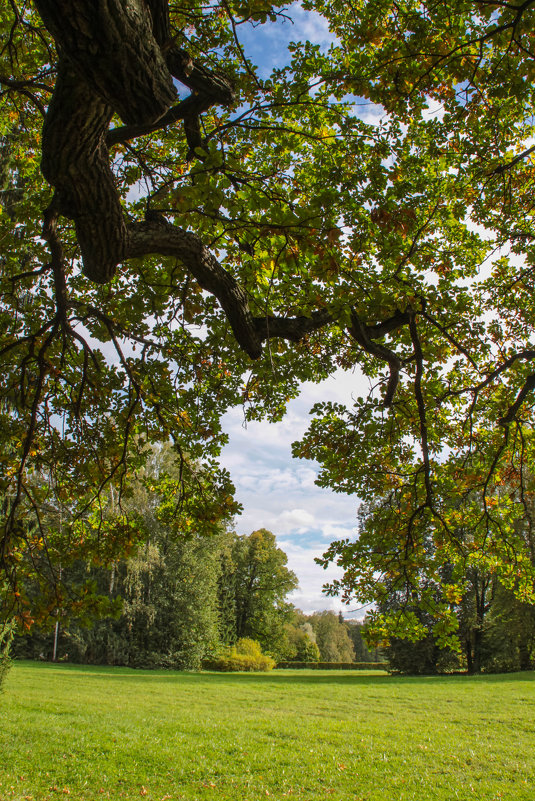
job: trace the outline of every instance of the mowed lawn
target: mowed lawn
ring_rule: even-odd
[[[409,798],[419,801],[464,799],[526,801],[535,799],[535,677],[534,673],[479,677],[392,677],[382,673],[294,671],[275,671],[269,674],[196,674],[18,662],[11,671],[0,699],[0,799],[42,800],[70,796],[75,799],[232,799],[250,801],[266,799],[402,801]]]

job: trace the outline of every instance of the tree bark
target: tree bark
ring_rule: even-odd
[[[61,52],[69,57],[80,79],[90,85],[102,100],[116,112],[126,124],[150,123],[159,119],[176,99],[177,93],[160,46],[154,36],[151,14],[144,0],[36,0],[36,6],[47,28],[54,38]]]
[[[245,292],[231,275],[224,269],[198,236],[162,220],[157,223],[152,222],[134,223],[128,227],[128,237],[127,258],[143,256],[152,253],[177,256],[190,271],[203,289],[217,297],[229,321],[238,344],[255,360],[261,355],[261,340],[256,331]]]
[[[77,75],[69,61],[63,58],[59,65],[57,81],[43,126],[41,172],[54,189],[58,212],[74,221],[85,273],[93,282],[104,283],[111,280],[117,266],[125,257],[126,228],[118,191],[109,163],[109,156],[104,139],[112,114],[112,108],[99,98],[86,82]]]
[[[110,122],[114,111],[122,118],[130,134],[156,129],[178,95],[163,50],[181,79],[195,86],[196,95],[178,105],[179,113],[166,118],[166,124],[182,116],[191,139],[190,148],[200,144],[198,128],[191,120],[218,99],[225,103],[231,102],[233,95],[229,83],[194,64],[185,51],[171,47],[167,2],[152,0],[149,8],[143,0],[37,0],[37,7],[46,26],[56,41],[60,57],[56,84],[43,127],[42,170],[45,177],[56,190],[56,202],[59,212],[74,221],[81,252],[84,272],[93,282],[102,283],[110,282],[117,266],[126,256],[126,227],[106,142]],[[161,42],[154,37],[151,10],[154,16],[156,33]]]

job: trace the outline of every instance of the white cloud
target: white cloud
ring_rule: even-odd
[[[314,515],[304,509],[296,508],[297,509],[286,510],[279,515],[276,519],[276,526],[278,530],[288,533],[292,532],[305,533],[313,527],[315,523]]]
[[[315,484],[318,468],[315,463],[292,459],[291,443],[303,435],[310,421],[309,411],[312,405],[321,400],[345,403],[351,406],[353,399],[368,392],[368,381],[358,371],[346,372],[339,370],[329,379],[319,384],[304,383],[299,397],[290,403],[287,415],[280,423],[251,422],[244,428],[242,409],[235,409],[224,416],[224,427],[231,438],[222,455],[222,463],[230,472],[236,487],[237,498],[244,507],[244,512],[236,521],[237,532],[244,535],[264,526],[277,536],[279,544],[288,555],[290,567],[298,577],[301,586],[292,596],[291,601],[307,612],[325,608],[348,611],[337,599],[322,595],[322,584],[340,576],[340,570],[332,565],[325,571],[314,563],[314,558],[322,555],[331,541],[355,537],[358,498],[332,492]]]
[[[320,14],[314,11],[305,11],[298,1],[289,7],[288,13],[291,17],[293,21],[291,41],[298,41],[306,39],[310,40],[314,44],[318,44],[325,49],[336,41],[336,37],[330,30],[327,20]]]
[[[356,534],[356,519],[352,525],[344,525],[329,523],[323,526],[322,531],[322,536],[330,542],[338,540],[353,539]],[[355,507],[355,513],[356,511],[356,505]]]
[[[289,600],[297,607],[307,613],[327,609],[348,613],[348,607],[335,597],[326,596],[322,592],[323,585],[328,582],[341,577],[341,570],[335,566],[330,566],[326,571],[319,565],[315,563],[314,559],[323,555],[324,548],[315,546],[306,546],[295,544],[291,539],[284,539],[279,542],[280,547],[284,550],[288,557],[288,567],[295,572],[300,581],[300,587],[289,596]]]
[[[353,105],[355,115],[364,122],[371,125],[379,125],[385,122],[390,118],[383,106],[361,98],[359,98]]]
[[[428,98],[428,109],[423,112],[423,116],[429,119],[435,119],[442,120],[445,113],[445,109],[444,105]]]
[[[239,36],[247,57],[258,66],[261,76],[268,77],[274,68],[280,68],[288,64],[290,59],[288,49],[289,43],[307,40],[319,45],[322,49],[326,49],[337,40],[329,29],[326,19],[315,11],[305,11],[299,2],[295,2],[286,9],[285,13],[290,19],[279,19],[275,22],[267,22],[262,25],[244,25],[239,28]]]

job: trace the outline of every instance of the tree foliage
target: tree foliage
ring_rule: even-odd
[[[390,612],[410,618],[420,627],[418,640],[414,632],[412,638],[391,636],[384,650],[391,671],[410,674],[429,674],[462,671],[472,674],[483,672],[506,672],[532,669],[535,655],[535,621],[533,604],[522,604],[510,590],[506,590],[496,579],[489,575],[477,575],[471,569],[463,597],[454,607],[458,623],[459,648],[440,647],[434,632],[436,622],[431,615],[394,591],[381,601],[380,610],[384,615]]]
[[[349,637],[348,628],[341,617],[330,611],[322,611],[308,617],[308,621],[312,627],[320,654],[321,662],[338,662],[349,663],[355,661],[355,652],[351,638]]]
[[[434,616],[437,635],[446,641],[458,626],[450,604],[462,591],[463,578],[469,568],[492,572],[528,602],[533,600],[533,562],[518,520],[531,525],[527,497],[532,441],[532,282],[533,243],[531,135],[533,102],[531,36],[534,20],[531,4],[448,3],[440,5],[387,3],[343,7],[329,13],[341,42],[335,55],[344,86],[382,106],[399,128],[388,137],[390,146],[378,180],[367,223],[375,242],[365,256],[368,269],[362,304],[365,328],[353,312],[353,326],[370,358],[363,369],[386,387],[382,402],[375,391],[349,409],[332,404],[319,404],[314,422],[295,452],[322,462],[322,485],[357,494],[373,507],[356,543],[334,542],[326,556],[344,567],[344,578],[330,588],[348,598],[355,593],[361,602],[380,600],[390,586],[418,598],[423,611]],[[392,315],[389,329],[369,326],[372,298]],[[379,638],[390,624],[377,616],[376,634]],[[416,621],[404,618],[406,634],[417,631]],[[446,583],[440,574],[445,564],[454,566]],[[388,364],[388,378],[381,378],[378,362]],[[374,341],[387,333],[387,347]]]
[[[231,551],[232,567],[222,577],[221,584],[225,596],[225,585],[230,588],[233,600],[232,607],[232,619],[226,627],[230,632],[229,642],[234,642],[239,639],[248,638],[258,641],[265,652],[280,657],[280,645],[284,638],[284,625],[291,614],[291,606],[286,600],[286,596],[299,585],[295,574],[287,568],[287,555],[277,546],[275,536],[265,529],[260,529],[245,537],[235,536]]]
[[[97,561],[91,550],[85,559],[75,553],[61,567],[61,581],[56,584],[56,608],[40,622],[41,626],[15,643],[15,655],[35,658],[51,658],[59,628],[59,658],[86,663],[129,665],[135,667],[172,667],[180,669],[199,669],[203,661],[213,657],[224,646],[231,646],[245,638],[258,640],[269,655],[285,655],[285,622],[291,613],[285,596],[297,586],[296,576],[286,567],[287,555],[277,546],[275,536],[264,528],[242,538],[229,529],[230,519],[219,516],[207,527],[196,528],[188,516],[175,514],[182,487],[179,480],[183,468],[169,444],[152,447],[144,468],[123,494],[123,510],[110,504],[105,516],[113,532],[114,517],[129,516],[136,524],[133,550],[119,559]],[[42,593],[35,575],[28,575],[25,597],[37,607]],[[207,482],[207,477],[200,468],[197,473],[198,482]],[[44,537],[50,538],[43,517]],[[194,487],[188,486],[189,494],[194,495]]]
[[[14,592],[21,555],[39,552],[39,511],[52,493],[78,522],[142,460],[144,443],[170,437],[185,460],[214,459],[223,440],[218,418],[226,407],[244,403],[248,416],[278,418],[302,379],[319,380],[339,368],[359,366],[370,379],[370,394],[350,408],[323,402],[295,454],[321,462],[321,484],[370,500],[381,499],[356,543],[335,542],[326,555],[344,567],[344,578],[332,590],[365,603],[379,599],[387,584],[411,588],[448,639],[456,627],[450,607],[468,565],[491,572],[524,602],[533,602],[533,562],[519,520],[527,520],[527,467],[533,460],[533,241],[533,4],[459,0],[440,3],[305,0],[304,9],[324,14],[334,38],[327,51],[310,42],[294,43],[287,66],[261,79],[240,43],[240,26],[278,24],[280,5],[262,2],[176,5],[162,0],[115,0],[105,6],[77,0],[19,5],[13,0],[0,11],[2,239],[1,330],[1,409],[3,518],[1,559]],[[48,490],[31,479],[37,470],[48,477]],[[110,531],[111,550],[129,538]],[[375,104],[376,120],[361,113],[363,104]],[[446,585],[439,574],[445,563],[454,567]],[[438,594],[425,591],[430,580],[440,588]],[[204,505],[196,503],[192,511],[202,518]]]
[[[298,610],[294,610],[292,617],[286,624],[284,628],[284,648],[281,648],[283,659],[291,662],[308,663],[318,662],[321,656],[314,631],[310,623],[304,615]]]

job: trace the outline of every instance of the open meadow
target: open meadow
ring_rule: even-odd
[[[393,677],[385,674],[342,671],[276,671],[266,674],[201,674],[17,662],[9,674],[0,702],[0,800],[44,801],[69,795],[74,799],[225,800],[259,801],[265,799],[406,801],[451,801],[455,799],[533,801],[535,784],[535,677],[533,673],[470,677]]]

